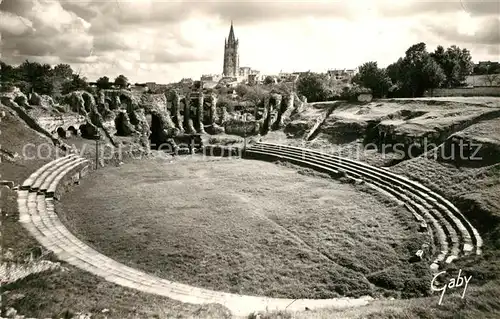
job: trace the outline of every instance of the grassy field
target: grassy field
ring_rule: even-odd
[[[428,238],[416,232],[416,224],[406,210],[383,201],[375,195],[361,192],[353,185],[300,173],[295,169],[257,161],[204,158],[196,156],[173,160],[159,159],[129,163],[119,167],[98,171],[72,192],[63,197],[58,212],[64,223],[80,238],[103,253],[124,263],[168,279],[203,287],[237,293],[298,298],[318,298],[386,294],[398,297],[405,286],[405,277],[413,279],[413,271],[421,272],[419,266],[409,267],[408,258],[415,252],[414,247]],[[384,281],[384,272],[394,272],[395,282]]]

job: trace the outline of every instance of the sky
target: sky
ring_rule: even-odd
[[[27,60],[51,64],[66,63],[91,81],[105,75],[113,79],[120,74],[127,76],[132,83],[142,82],[171,83],[187,77],[197,79],[203,74],[222,74],[224,38],[228,36],[231,19],[234,24],[235,35],[239,39],[240,66],[248,66],[267,74],[275,74],[279,72],[310,71],[324,72],[328,69],[355,68],[365,62],[376,61],[382,68],[395,61],[414,43],[425,42],[430,52],[440,45],[447,47],[454,44],[470,50],[473,61],[500,61],[500,2],[496,0],[453,0],[445,1],[398,0],[284,1],[186,1],[140,0],[0,0],[1,60],[12,65]]]

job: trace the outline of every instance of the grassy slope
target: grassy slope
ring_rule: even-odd
[[[0,114],[4,114],[0,119],[0,155],[1,163],[0,179],[13,181],[17,184],[21,182],[28,177],[34,167],[39,167],[54,158],[57,150],[49,139],[26,126],[13,110],[6,106],[0,103]],[[63,154],[63,150],[58,150]]]
[[[421,271],[417,264],[410,268],[407,260],[426,239],[425,235],[416,233],[416,224],[406,210],[379,202],[378,198],[368,194],[360,198],[354,186],[333,181],[301,175],[291,168],[280,168],[269,163],[239,160],[217,160],[210,158],[202,162],[202,156],[170,163],[165,160],[135,162],[117,168],[99,171],[90,179],[83,181],[80,189],[63,197],[59,212],[65,222],[78,236],[106,254],[123,262],[170,279],[208,288],[239,293],[301,298],[325,298],[343,295],[354,296],[374,293],[367,278],[388,290],[376,289],[396,297],[404,287],[406,279],[414,278],[412,271]],[[392,271],[398,278],[389,283],[380,279],[385,271]],[[120,201],[120,206],[109,205]]]

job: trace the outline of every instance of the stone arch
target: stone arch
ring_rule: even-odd
[[[118,97],[119,102],[120,100],[120,105],[116,108],[122,108],[124,105],[127,110],[129,110],[131,107],[132,109],[132,99],[128,96],[122,93]]]
[[[168,137],[165,131],[164,126],[165,122],[161,115],[154,112],[150,112],[149,114],[151,118],[149,139],[151,143],[151,149],[159,149],[159,147],[168,143]]]
[[[78,135],[78,130],[73,126],[69,126],[67,130],[69,132],[73,135],[76,136]]]
[[[56,131],[59,137],[63,138],[67,138],[67,131],[63,129],[65,128],[59,127],[58,127]]]
[[[86,123],[79,126],[79,130],[82,137],[89,139],[97,139],[99,134],[99,132],[98,128],[94,125],[90,123]]]

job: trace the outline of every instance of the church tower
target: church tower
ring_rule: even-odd
[[[239,41],[235,37],[233,27],[233,22],[231,21],[229,36],[225,41],[224,53],[223,70],[223,76],[228,76],[235,77],[239,75],[239,56],[238,51]]]

